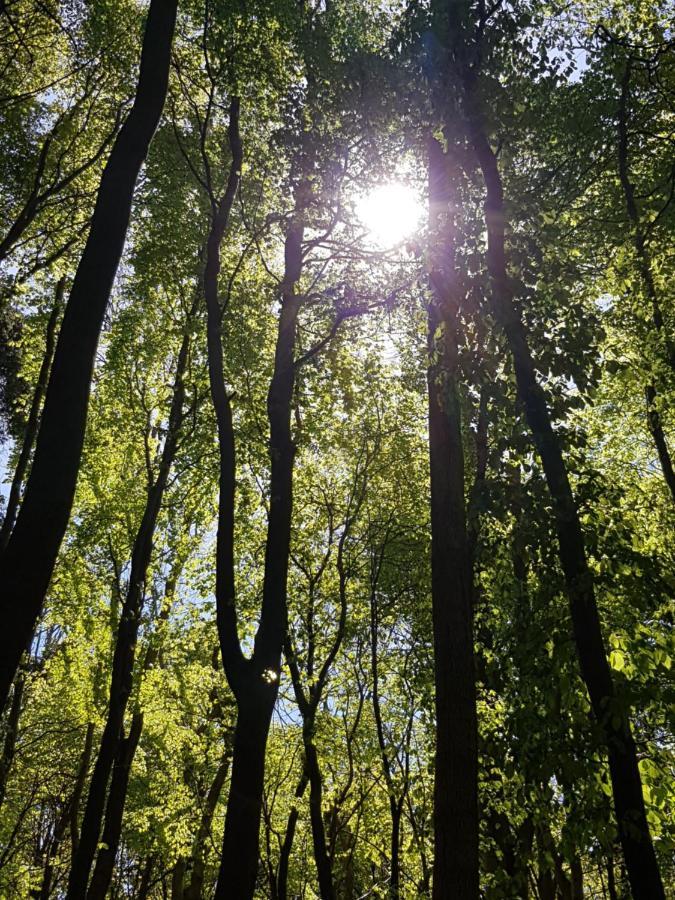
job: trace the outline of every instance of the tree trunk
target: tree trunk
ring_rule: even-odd
[[[25,672],[22,664],[15,681],[11,704],[5,725],[5,732],[0,760],[0,809],[4,802],[9,774],[15,754],[19,720],[21,715],[24,689],[25,685]]]
[[[190,881],[185,893],[185,900],[202,900],[206,852],[206,844],[210,834],[214,812],[229,770],[231,751],[229,746],[225,752],[209,789],[205,802],[192,854],[192,867]]]
[[[633,185],[630,178],[628,131],[628,105],[632,64],[628,60],[622,80],[618,114],[618,161],[619,177],[622,188],[641,280],[646,294],[652,308],[652,323],[656,331],[664,340],[668,362],[675,371],[675,346],[665,330],[663,317],[642,228]],[[656,449],[663,475],[675,503],[675,472],[657,406],[657,392],[656,387],[652,381],[645,388],[648,424]]]
[[[443,218],[449,216],[452,187],[446,174],[450,161],[434,138],[429,141],[429,217],[433,246],[431,281],[432,296],[428,317],[429,366],[428,373],[429,409],[429,441],[431,488],[431,545],[436,725],[436,752],[434,798],[435,851],[433,873],[433,898],[439,899],[455,896],[468,900],[478,899],[477,719],[473,638],[472,584],[470,551],[466,522],[461,410],[458,389],[459,370],[457,348],[458,308],[460,300],[456,286],[451,228]]]
[[[271,466],[269,512],[265,556],[262,607],[251,660],[245,660],[239,643],[234,588],[234,490],[235,482],[234,439],[230,401],[224,388],[222,361],[221,316],[217,290],[220,239],[212,234],[208,242],[205,281],[208,314],[209,368],[211,390],[218,426],[221,461],[216,585],[218,625],[224,669],[236,699],[238,713],[235,734],[230,792],[227,807],[221,864],[215,895],[216,900],[252,898],[257,877],[259,828],[262,803],[266,743],[278,687],[287,616],[287,586],[292,514],[292,477],[295,452],[291,431],[291,407],[295,377],[294,351],[300,299],[294,291],[301,274],[305,208],[308,201],[301,199],[306,186],[299,187],[295,213],[287,233],[285,245],[285,273],[281,290],[281,307],[273,373],[267,399]],[[237,117],[229,134],[233,160],[229,182],[236,186],[241,157]]]
[[[31,469],[23,499],[10,539],[0,561],[0,615],[4,624],[0,634],[0,712],[4,706],[21,657],[38,620],[70,514],[79,468],[85,432],[90,385],[100,330],[125,241],[134,187],[163,107],[167,89],[171,47],[178,0],[151,0],[144,36],[138,84],[133,107],[117,137],[102,176],[89,235],[72,285],[56,347]]]
[[[86,900],[104,900],[110,885],[121,834],[123,816],[131,768],[143,727],[143,714],[137,711],[133,716],[128,735],[119,742],[106,807],[105,819],[101,842]]]
[[[241,695],[238,699],[238,712],[234,738],[232,771],[225,824],[222,858],[215,895],[216,900],[244,900],[253,896],[258,870],[258,845],[264,775],[266,744],[273,706],[270,702],[269,691],[244,699]]]
[[[142,608],[147,573],[150,562],[157,519],[160,512],[170,471],[177,451],[179,433],[182,422],[185,391],[184,378],[189,356],[190,334],[186,328],[178,355],[167,432],[155,480],[149,489],[141,522],[134,542],[128,588],[116,638],[109,692],[108,713],[89,789],[78,849],[73,859],[67,897],[71,900],[84,896],[100,835],[109,779],[123,736],[124,717],[132,690],[136,643]],[[119,771],[118,790],[128,782],[128,772]],[[188,324],[196,311],[197,302],[196,297],[188,317]],[[104,879],[107,864],[103,863],[99,880]],[[132,759],[136,748],[132,740],[130,746]],[[115,825],[111,825],[112,834],[116,833]],[[124,805],[124,795],[121,799],[122,809]],[[113,818],[118,814],[111,810]],[[134,730],[132,725],[130,739]]]
[[[19,507],[21,492],[39,425],[41,410],[54,352],[56,330],[65,287],[65,279],[61,278],[57,284],[55,302],[47,324],[45,349],[23,437],[23,441],[10,487],[4,519],[0,531],[0,554],[5,550],[11,534]]]
[[[152,873],[155,861],[153,855],[148,855],[142,872],[138,891],[136,896],[136,900],[147,900],[150,890]]]
[[[277,876],[277,892],[278,900],[287,900],[288,894],[288,872],[290,859],[299,813],[299,803],[303,796],[309,781],[306,771],[304,770],[295,792],[295,801],[289,814],[283,843],[281,848]]]
[[[493,312],[507,339],[514,362],[518,393],[540,457],[554,508],[555,523],[581,673],[588,690],[594,715],[603,732],[607,749],[617,821],[631,886],[636,900],[662,900],[664,893],[646,816],[636,750],[628,718],[617,701],[604,644],[591,573],[588,567],[582,530],[558,437],[553,429],[544,391],[538,383],[524,325],[513,301],[506,268],[505,241],[505,216],[502,185],[496,158],[483,130],[481,117],[474,105],[470,82],[466,81],[470,137],[486,186],[485,214],[488,237],[487,263],[491,281]]]
[[[71,800],[65,809],[56,829],[48,854],[39,895],[40,900],[47,900],[51,891],[54,866],[54,861],[57,856],[60,845],[68,825],[72,823],[73,816],[76,820],[83,788],[87,775],[92,751],[94,727],[93,723],[89,723],[86,732],[84,748],[81,755]]]
[[[307,733],[304,743],[307,771],[310,784],[310,793],[309,806],[313,843],[313,847],[320,893],[322,900],[335,900],[335,891],[333,883],[331,862],[327,850],[322,804],[323,794],[323,782],[316,748],[310,736],[314,728],[313,715],[302,730]]]

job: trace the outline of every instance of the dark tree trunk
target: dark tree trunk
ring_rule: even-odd
[[[277,883],[276,887],[278,900],[287,900],[288,894],[288,874],[290,858],[299,814],[299,803],[303,796],[309,781],[307,774],[304,770],[295,792],[295,801],[290,811],[284,836],[284,840],[281,848],[277,876]]]
[[[25,685],[25,673],[23,664],[18,672],[15,680],[11,703],[5,726],[5,731],[0,762],[0,808],[2,807],[6,794],[7,782],[15,754],[19,720],[21,715],[24,689]]]
[[[102,322],[125,241],[135,183],[160,116],[167,91],[170,54],[178,0],[151,0],[145,31],[137,91],[132,109],[117,137],[102,176],[88,239],[75,275],[56,346],[31,469],[20,510],[9,541],[0,561],[0,615],[4,624],[0,634],[0,712],[4,707],[23,651],[35,628],[68,522],[78,475],[85,430],[91,377]]]
[[[47,900],[51,892],[54,867],[54,861],[57,857],[61,842],[68,826],[72,823],[73,817],[76,821],[83,788],[86,780],[92,752],[94,727],[93,723],[89,723],[86,732],[84,748],[81,755],[75,782],[70,801],[64,810],[55,831],[47,857],[39,896],[41,900]]]
[[[229,770],[231,751],[228,747],[223,757],[208,791],[192,853],[192,864],[190,881],[185,893],[185,900],[202,900],[206,854],[207,850],[206,845],[211,832],[212,821],[216,806]]]
[[[131,768],[143,727],[143,715],[137,711],[133,716],[128,735],[119,742],[106,807],[105,819],[101,842],[86,900],[104,900],[110,885],[121,834],[123,816]]]
[[[124,717],[132,690],[136,643],[142,608],[146,577],[151,558],[155,530],[171,468],[177,451],[179,434],[182,422],[185,391],[184,378],[189,356],[190,336],[189,327],[184,334],[178,356],[166,437],[155,479],[148,491],[144,512],[133,546],[128,588],[116,637],[109,693],[108,712],[89,789],[78,849],[73,859],[67,897],[71,900],[84,896],[100,836],[109,779],[123,738]],[[117,790],[126,789],[128,778],[124,754],[119,757],[120,772],[117,781]],[[123,813],[125,794],[115,800],[111,812],[112,819]],[[126,747],[131,750],[130,767],[140,734],[133,740],[133,723]],[[98,883],[103,882],[107,864],[103,861]],[[189,323],[196,311],[197,298],[187,318]],[[111,822],[111,834],[119,836],[116,826]],[[119,813],[115,808],[121,802]]]
[[[0,555],[4,551],[8,543],[18,511],[22,488],[28,467],[39,425],[41,410],[53,357],[57,325],[65,288],[65,279],[61,278],[57,284],[55,302],[47,324],[45,349],[23,437],[23,441],[10,487],[5,515],[0,532]]]
[[[514,362],[518,391],[543,467],[553,505],[562,568],[564,573],[581,673],[588,690],[594,715],[603,731],[607,749],[616,815],[628,873],[635,900],[660,900],[664,893],[646,816],[636,750],[628,718],[618,705],[604,644],[591,573],[588,567],[583,535],[560,444],[552,425],[545,394],[538,382],[525,328],[513,301],[507,273],[505,249],[505,214],[501,179],[495,155],[484,133],[480,114],[474,105],[471,82],[467,79],[467,100],[470,136],[486,187],[485,213],[488,238],[487,262],[491,280],[493,312],[507,339]]]
[[[222,858],[215,897],[219,900],[242,900],[253,896],[258,870],[258,857],[259,825],[261,816],[266,744],[273,706],[267,690],[256,695],[244,698],[240,691],[238,702],[238,713],[234,739],[232,772],[227,807]]]
[[[432,241],[431,298],[428,321],[429,360],[428,379],[429,401],[429,442],[431,485],[431,544],[436,724],[436,749],[434,803],[435,851],[433,873],[433,897],[439,899],[454,896],[469,900],[478,899],[477,719],[473,638],[471,555],[466,522],[462,425],[458,385],[459,373],[457,338],[459,297],[455,279],[451,224],[446,220],[451,214],[451,185],[447,174],[450,161],[434,138],[429,140],[429,216]]]
[[[244,658],[238,638],[235,600],[234,551],[235,447],[230,399],[225,389],[222,360],[221,311],[218,296],[219,250],[238,183],[242,154],[238,125],[239,107],[237,101],[230,111],[230,143],[232,158],[228,187],[218,207],[207,245],[205,281],[208,321],[209,378],[218,428],[220,452],[220,495],[217,546],[216,585],[217,616],[224,671],[238,703],[230,791],[227,807],[221,864],[215,895],[216,900],[252,898],[257,877],[259,829],[262,801],[266,742],[277,693],[287,615],[286,594],[292,515],[292,477],[295,449],[291,434],[291,406],[295,375],[294,354],[300,298],[295,294],[295,285],[301,275],[305,209],[296,202],[296,213],[288,229],[285,247],[285,273],[281,293],[281,308],[273,374],[267,401],[270,435],[271,481],[262,606],[251,660]]]
[[[654,328],[664,341],[669,364],[675,371],[675,348],[670,337],[665,330],[663,316],[652,272],[651,264],[642,228],[633,185],[630,178],[628,128],[628,107],[631,73],[631,65],[630,60],[626,66],[622,81],[619,105],[618,126],[618,161],[619,177],[622,187],[636,255],[639,272],[647,298],[652,308],[652,323]],[[672,498],[675,503],[675,472],[657,405],[657,388],[651,381],[645,388],[648,426],[654,442],[662,472]]]
[[[136,896],[136,900],[147,900],[150,891],[152,874],[155,861],[153,855],[148,855],[142,871],[138,891]]]
[[[377,562],[375,574],[371,575],[370,610],[372,694],[373,711],[381,760],[388,793],[390,816],[390,868],[389,897],[395,900],[399,897],[400,881],[400,830],[402,805],[405,799],[405,785],[399,797],[394,780],[385,734],[381,710],[379,686],[379,652],[378,648],[379,616],[377,593],[377,584],[382,557]]]
[[[334,900],[335,896],[331,863],[327,850],[325,830],[323,815],[323,781],[319,765],[317,751],[311,737],[314,727],[314,720],[313,715],[305,725],[303,730],[308,732],[305,737],[304,746],[306,764],[310,785],[310,793],[309,806],[313,845],[320,895],[323,900]]]

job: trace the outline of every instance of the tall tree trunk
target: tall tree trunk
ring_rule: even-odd
[[[277,883],[276,887],[278,900],[288,900],[288,874],[290,859],[299,813],[299,803],[303,796],[309,781],[307,773],[304,769],[295,791],[294,802],[288,817],[284,838],[281,849],[277,873]]]
[[[101,837],[101,845],[98,852],[90,885],[86,895],[88,900],[104,900],[111,882],[114,865],[120,841],[123,816],[131,768],[143,727],[143,715],[138,710],[133,716],[128,735],[119,741],[106,807],[105,821]]]
[[[675,371],[675,347],[670,337],[666,332],[661,308],[646,244],[646,237],[642,228],[629,168],[628,106],[632,65],[628,60],[622,80],[618,120],[618,158],[619,178],[623,191],[627,214],[630,223],[639,272],[647,298],[652,306],[652,323],[654,328],[664,341],[668,360],[671,368]],[[652,380],[645,388],[648,424],[656,449],[663,475],[675,503],[675,471],[663,428],[658,407],[656,387]]]
[[[206,845],[211,832],[213,817],[230,765],[231,750],[228,746],[217,769],[206,797],[198,830],[192,852],[192,862],[190,882],[185,892],[185,900],[202,900],[206,857],[207,849]]]
[[[314,730],[314,715],[303,725],[304,749],[306,760],[306,766],[310,784],[310,793],[309,806],[313,845],[320,895],[323,900],[335,900],[331,861],[328,853],[323,815],[323,780],[319,764],[317,750],[312,738]]]
[[[28,467],[39,425],[40,414],[49,376],[54,351],[56,331],[65,288],[65,278],[61,278],[57,284],[55,302],[48,320],[46,334],[45,349],[37,380],[23,437],[23,441],[10,487],[5,514],[0,532],[0,554],[5,550],[11,534],[19,507],[21,492]]]
[[[664,893],[646,816],[636,750],[628,717],[618,703],[604,644],[591,573],[589,569],[581,526],[558,437],[553,429],[544,391],[539,384],[523,321],[513,301],[506,266],[505,235],[505,215],[502,184],[496,158],[484,132],[481,115],[475,104],[472,81],[469,75],[465,81],[470,138],[486,187],[485,214],[488,238],[487,260],[492,292],[491,301],[495,318],[505,333],[514,362],[518,393],[542,463],[554,509],[555,523],[581,673],[588,690],[594,715],[603,732],[607,749],[617,821],[631,886],[636,900],[660,900]]]
[[[5,724],[5,731],[0,760],[0,809],[4,802],[9,774],[15,755],[19,721],[21,715],[25,682],[25,677],[24,665],[22,665],[18,672],[15,680],[11,703]]]
[[[429,407],[429,441],[431,488],[431,546],[436,722],[436,746],[434,800],[435,854],[433,872],[433,897],[438,899],[454,896],[475,900],[479,897],[477,777],[477,722],[473,631],[471,556],[466,521],[462,425],[458,385],[459,374],[457,334],[460,299],[456,282],[451,216],[452,187],[448,173],[451,162],[435,139],[429,139],[429,219],[432,244],[431,298],[428,317],[429,364],[428,375]]]
[[[390,866],[389,897],[395,900],[399,897],[400,877],[400,860],[399,856],[401,812],[405,796],[405,789],[399,794],[394,781],[385,734],[381,710],[379,686],[379,652],[378,648],[379,614],[377,595],[377,583],[382,559],[381,555],[377,565],[377,570],[371,577],[370,608],[371,658],[372,688],[371,694],[379,751],[388,794],[390,817]]]
[[[76,820],[82,793],[89,767],[93,743],[94,725],[90,722],[87,726],[84,746],[81,756],[70,801],[65,808],[57,826],[48,852],[39,895],[40,900],[48,900],[51,891],[55,860],[65,833],[73,818]],[[73,843],[73,849],[77,846]]]
[[[145,862],[141,875],[138,891],[136,895],[136,900],[147,900],[150,891],[152,874],[155,861],[153,854],[149,854]]]
[[[4,708],[21,656],[38,620],[70,514],[78,474],[84,438],[93,365],[103,319],[125,241],[135,184],[163,107],[167,89],[171,47],[178,0],[151,0],[145,29],[137,90],[133,106],[115,141],[102,176],[88,239],[75,275],[56,346],[31,469],[23,499],[10,539],[0,559],[0,616],[3,626],[0,632],[0,712]]]
[[[225,202],[233,184],[230,205],[234,197],[242,162],[237,109],[230,122],[230,141],[233,163],[227,190],[221,206],[226,205],[224,221],[218,222],[219,230],[213,229],[207,244],[205,291],[207,301],[209,370],[212,397],[217,420],[221,459],[216,584],[218,625],[224,669],[237,703],[237,721],[235,730],[232,771],[225,824],[221,865],[215,894],[216,900],[252,898],[257,877],[259,828],[261,814],[266,742],[277,694],[287,614],[286,595],[292,515],[292,476],[295,451],[291,433],[291,406],[295,376],[294,355],[299,299],[294,290],[301,273],[305,205],[296,197],[296,212],[288,229],[285,245],[285,273],[281,291],[281,308],[273,374],[267,401],[270,435],[271,478],[262,607],[251,660],[244,657],[238,637],[235,599],[233,522],[234,517],[235,462],[231,404],[223,380],[221,318],[217,280],[220,265],[219,248],[230,211]]]
[[[154,482],[149,488],[142,518],[133,546],[128,588],[116,636],[109,692],[107,716],[89,789],[79,844],[72,863],[67,897],[71,900],[84,896],[100,835],[110,774],[123,739],[124,718],[132,689],[136,642],[142,609],[147,573],[151,558],[155,530],[171,468],[176,454],[182,421],[185,392],[184,379],[189,357],[190,335],[188,327],[185,332],[178,355],[166,436]],[[117,781],[117,790],[126,789],[128,770],[125,775],[126,759],[123,753],[119,760],[120,771]],[[126,746],[133,757],[140,734],[132,741],[133,724]],[[196,310],[196,297],[187,319],[189,325]],[[101,885],[107,865],[103,863],[97,883]],[[118,834],[117,827],[111,822],[111,834]],[[124,804],[124,793],[121,798],[120,817]],[[118,811],[111,809],[113,820]]]

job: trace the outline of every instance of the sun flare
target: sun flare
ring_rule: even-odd
[[[413,188],[402,183],[395,182],[379,186],[358,199],[356,206],[356,211],[359,219],[366,229],[371,240],[383,249],[391,248],[413,234],[421,223],[423,209],[419,197]]]

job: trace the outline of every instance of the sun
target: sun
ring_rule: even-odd
[[[368,193],[361,196],[356,203],[356,212],[360,221],[367,231],[371,241],[382,249],[390,249],[414,233],[420,226],[423,213],[423,208],[415,189],[403,183],[394,182],[378,186]]]

